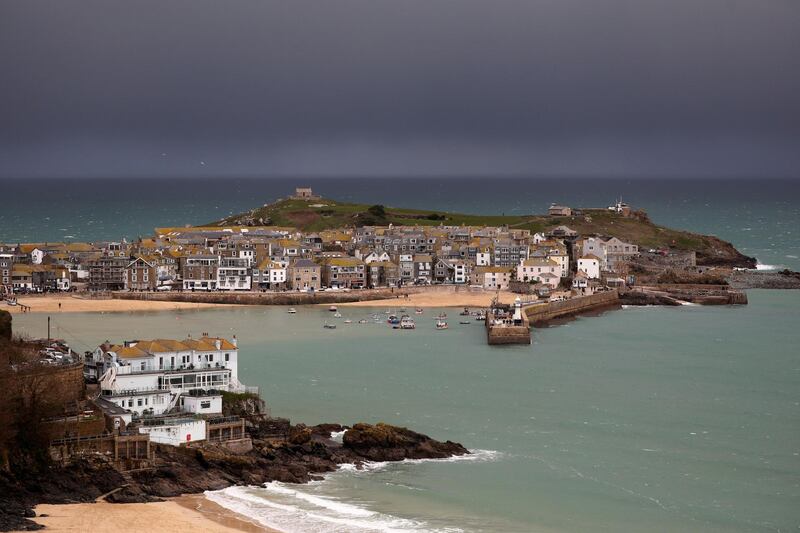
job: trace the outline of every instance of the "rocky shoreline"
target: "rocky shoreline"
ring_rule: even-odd
[[[112,503],[150,502],[181,495],[221,489],[234,485],[259,485],[273,481],[304,483],[321,479],[322,474],[334,471],[342,464],[355,464],[357,468],[370,461],[401,461],[405,459],[442,459],[471,453],[461,445],[450,441],[442,442],[405,428],[382,424],[355,424],[351,429],[334,423],[310,427],[301,424],[289,427],[288,438],[276,440],[259,433],[258,428],[252,428],[253,449],[245,453],[236,453],[222,446],[180,447],[157,445],[155,465],[151,468],[134,471],[118,471],[109,459],[101,455],[87,455],[64,466],[15,468],[14,474],[0,472],[0,531],[35,530],[43,527],[28,519],[35,516],[34,506],[41,503],[68,503],[91,502],[101,497]],[[331,433],[344,431],[341,443],[331,439]]]
[[[731,287],[735,289],[800,289],[800,273],[786,269],[781,271],[769,271],[733,270],[728,278],[728,282]]]

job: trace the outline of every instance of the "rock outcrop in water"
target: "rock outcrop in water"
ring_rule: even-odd
[[[345,431],[345,427],[335,424],[310,427],[301,424],[289,427],[289,438],[278,442],[258,436],[258,428],[254,428],[253,449],[240,455],[220,446],[182,447],[156,445],[156,465],[152,469],[129,472],[118,472],[107,457],[99,455],[85,457],[65,467],[19,469],[13,473],[0,473],[0,530],[39,529],[38,525],[27,519],[33,516],[32,507],[40,503],[67,503],[92,501],[106,493],[106,501],[123,503],[157,501],[163,498],[224,488],[233,485],[258,485],[272,481],[304,483],[320,478],[321,474],[336,470],[340,464],[349,463],[358,466],[370,461],[396,461],[422,458],[439,459],[470,453],[462,445],[448,441],[441,442],[405,428],[382,424],[357,424],[345,432],[342,444],[330,438],[331,433]]]
[[[440,442],[407,429],[378,423],[377,425],[357,424],[343,435],[343,444],[345,448],[358,456],[371,461],[399,461],[405,459],[438,458],[447,458],[452,456],[468,454],[468,450],[461,445],[450,441]]]

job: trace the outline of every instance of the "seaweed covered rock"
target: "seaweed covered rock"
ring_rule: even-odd
[[[375,461],[396,461],[405,459],[442,458],[471,453],[460,444],[451,441],[441,442],[424,435],[402,427],[398,427],[382,423],[374,425],[360,423],[355,425],[344,433],[343,440],[343,446],[347,449],[368,460]]]

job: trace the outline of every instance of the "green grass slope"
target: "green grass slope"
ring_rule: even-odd
[[[677,250],[695,250],[698,256],[698,263],[735,266],[754,267],[754,260],[741,254],[730,244],[715,237],[663,227],[652,223],[644,213],[640,212],[628,218],[604,209],[583,209],[581,215],[566,217],[553,217],[545,215],[478,215],[340,202],[328,199],[303,200],[297,199],[285,199],[208,224],[212,226],[243,225],[258,225],[292,227],[307,232],[371,225],[466,226],[508,226],[512,228],[527,229],[532,232],[543,232],[560,225],[565,225],[584,235],[592,234],[613,236],[638,245],[645,250],[653,248],[669,248]]]

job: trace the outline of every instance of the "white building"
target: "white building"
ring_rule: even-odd
[[[217,271],[217,289],[222,290],[251,290],[252,282],[249,259],[245,258],[234,258],[222,257]]]
[[[164,419],[145,420],[139,430],[140,433],[146,433],[150,435],[150,440],[153,442],[175,446],[180,446],[181,444],[205,440],[207,425],[205,420],[194,418],[166,418]]]
[[[596,255],[589,254],[578,259],[577,268],[578,272],[583,272],[588,279],[596,279],[600,278],[600,260]]]
[[[545,283],[553,288],[558,286],[561,276],[562,267],[555,261],[550,258],[530,258],[523,261],[518,265],[516,274],[518,281],[529,282]]]
[[[217,391],[243,392],[247,390],[238,380],[238,350],[235,337],[232,342],[222,338],[203,336],[197,339],[189,338],[181,341],[164,339],[125,342],[121,345],[103,344],[96,349],[87,363],[87,375],[99,377],[102,397],[138,416],[157,415],[180,410],[197,414],[216,413],[221,412],[221,397]]]
[[[488,249],[484,251],[477,252],[476,257],[476,266],[489,266],[492,264],[491,253]]]
[[[598,258],[600,263],[600,270],[607,270],[607,260],[605,242],[604,240],[598,237],[588,237],[581,240],[579,249],[582,257],[592,255]]]

